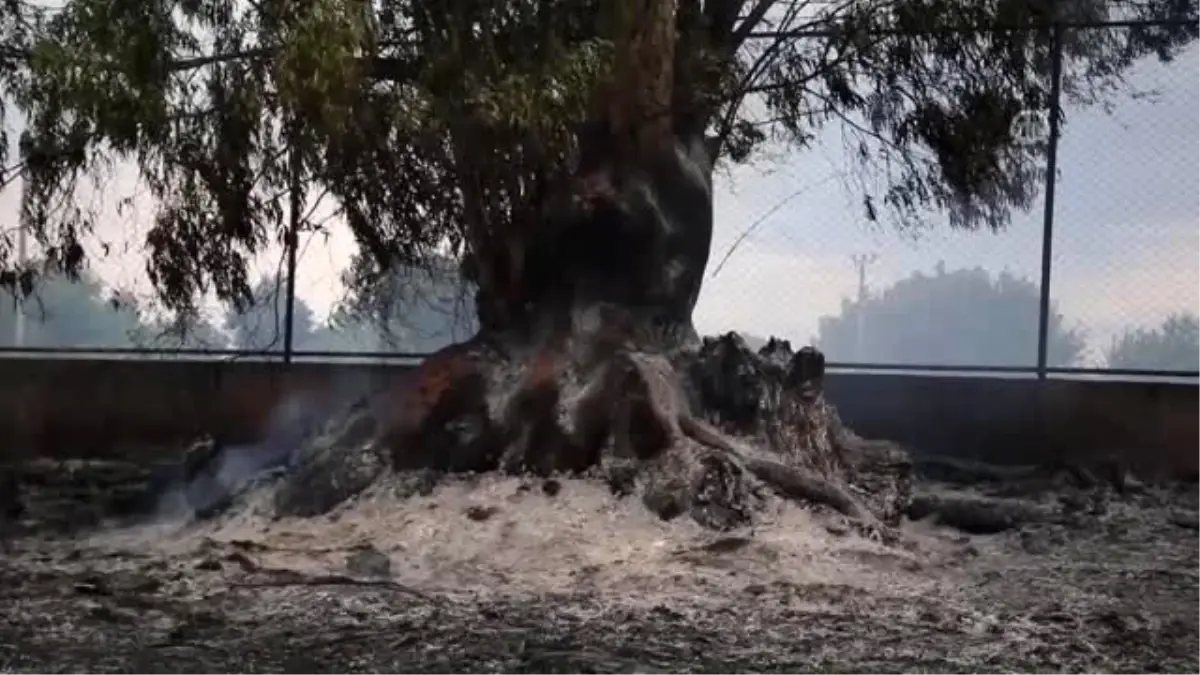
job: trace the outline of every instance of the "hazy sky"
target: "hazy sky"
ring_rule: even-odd
[[[1200,280],[1200,64],[1195,46],[1169,66],[1148,59],[1129,73],[1129,82],[1136,90],[1156,90],[1156,98],[1122,98],[1110,114],[1100,109],[1068,110],[1060,149],[1054,245],[1053,296],[1068,319],[1086,325],[1095,351],[1107,344],[1113,333],[1130,324],[1154,324],[1173,311],[1197,309]],[[832,127],[817,146],[803,154],[717,176],[716,223],[712,260],[696,317],[702,333],[738,330],[765,336],[778,335],[804,344],[815,332],[818,317],[838,312],[842,296],[854,295],[856,280],[852,253],[877,253],[878,261],[868,269],[869,285],[878,289],[918,269],[931,270],[940,259],[949,269],[980,266],[998,272],[1005,269],[1036,280],[1039,276],[1042,223],[1041,201],[1029,214],[1016,214],[1011,228],[1002,234],[935,231],[915,240],[864,222],[860,195],[844,176],[851,165],[842,148],[841,131]],[[131,172],[122,171],[110,188],[95,197],[109,215],[100,229],[103,237],[128,244],[128,251],[95,263],[95,269],[112,285],[146,288],[139,250],[150,221],[148,204],[116,214],[116,202],[137,188]],[[330,240],[314,239],[305,246],[297,284],[300,295],[322,316],[340,297],[339,272],[353,250],[349,234],[336,226]],[[19,191],[11,188],[0,194],[0,209],[15,224]],[[714,269],[734,241],[747,227],[761,220],[714,277]],[[261,269],[273,269],[280,257],[277,250],[261,262]]]
[[[1052,295],[1066,316],[1087,326],[1094,345],[1107,345],[1110,334],[1131,323],[1155,323],[1170,311],[1197,310],[1200,233],[1200,66],[1194,46],[1172,64],[1143,61],[1128,77],[1135,89],[1159,91],[1154,100],[1123,98],[1110,114],[1099,108],[1069,109],[1060,146],[1053,249]],[[817,316],[838,311],[841,297],[855,294],[854,253],[877,253],[878,261],[868,271],[869,285],[878,288],[919,269],[931,270],[940,259],[950,268],[981,266],[994,271],[1007,269],[1035,280],[1040,276],[1043,205],[1041,198],[1029,214],[1016,213],[1011,227],[1002,234],[953,232],[941,229],[915,240],[864,222],[860,193],[837,175],[848,166],[839,131],[833,130],[819,147],[764,174],[762,169],[743,168],[721,186],[714,260],[718,261],[739,233],[786,199],[787,203],[762,221],[714,279],[711,268],[698,312],[700,326],[710,332],[732,328],[804,339],[814,334]]]

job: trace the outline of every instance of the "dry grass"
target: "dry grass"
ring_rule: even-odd
[[[427,496],[398,501],[381,489],[324,518],[278,521],[262,516],[252,502],[222,520],[200,524],[102,528],[72,535],[37,531],[9,539],[0,567],[0,668],[19,671],[254,672],[371,672],[936,671],[1197,672],[1197,534],[1172,522],[1172,509],[1195,510],[1196,495],[1157,493],[1112,503],[1103,515],[1081,514],[1072,525],[1042,525],[995,536],[969,538],[920,523],[906,525],[904,547],[885,547],[842,532],[835,519],[784,505],[757,530],[720,537],[683,522],[666,523],[584,481],[565,481],[555,497],[515,479],[488,478],[443,486]],[[391,579],[369,581],[348,575],[346,559],[367,544],[391,560]]]

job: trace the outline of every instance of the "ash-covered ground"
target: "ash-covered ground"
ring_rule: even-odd
[[[899,546],[864,540],[831,515],[782,504],[755,530],[716,534],[684,521],[660,522],[635,501],[617,499],[589,480],[539,481],[492,477],[445,482],[426,494],[398,500],[383,485],[324,518],[272,520],[251,502],[215,520],[129,525],[108,518],[99,505],[140,479],[110,464],[44,464],[24,470],[26,514],[0,526],[0,670],[19,672],[679,672],[942,671],[1198,672],[1197,498],[1195,485],[1073,500],[1051,490],[1033,499],[1046,509],[1072,504],[1071,517],[973,537],[929,522],[905,523]],[[924,492],[950,489],[925,483]]]

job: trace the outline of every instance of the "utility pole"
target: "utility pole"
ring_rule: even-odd
[[[14,325],[14,340],[13,345],[17,348],[24,348],[26,339],[25,297],[21,284],[18,283],[16,296],[16,309]],[[28,237],[27,224],[19,217],[17,237],[17,268],[19,274],[23,274],[28,263]],[[22,192],[24,192],[28,183],[23,181]]]
[[[1037,366],[1037,376],[1039,380],[1046,380],[1048,363],[1048,339],[1050,304],[1054,215],[1055,211],[1055,191],[1057,180],[1057,161],[1061,130],[1064,28],[1061,22],[1055,22],[1051,54],[1051,76],[1050,89],[1051,103],[1046,155],[1046,185],[1043,194],[1043,234],[1040,285]]]
[[[853,254],[851,259],[856,268],[858,276],[858,286],[855,317],[855,360],[863,363],[864,341],[864,307],[867,297],[866,268],[878,261],[878,256],[875,252],[866,254]]]
[[[286,241],[287,268],[284,329],[284,362],[291,364],[294,342],[295,297],[298,239],[303,204],[302,161],[299,144],[300,139],[298,123],[293,123],[292,132],[289,136],[289,220]]]

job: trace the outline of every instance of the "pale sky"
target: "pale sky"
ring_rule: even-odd
[[[1200,280],[1200,64],[1194,46],[1173,63],[1142,62],[1128,77],[1135,89],[1160,91],[1155,101],[1122,99],[1110,115],[1098,108],[1068,111],[1059,151],[1059,176],[1056,198],[1052,295],[1067,318],[1086,324],[1095,345],[1107,345],[1109,336],[1128,324],[1153,324],[1172,311],[1197,309]],[[1040,275],[1043,206],[1040,199],[1030,214],[1017,213],[1010,228],[1001,234],[951,232],[944,228],[915,240],[864,222],[859,194],[837,176],[848,164],[836,129],[822,145],[765,173],[762,169],[743,167],[721,185],[713,259],[718,262],[737,234],[785,200],[786,204],[762,221],[714,279],[711,267],[696,318],[704,332],[738,329],[762,335],[779,334],[803,341],[815,333],[817,317],[838,312],[842,296],[853,296],[857,284],[851,254],[876,253],[879,259],[868,271],[869,284],[878,289],[918,269],[930,270],[942,259],[949,269],[980,266],[996,272],[1006,269],[1036,281]]]
[[[1068,111],[1059,154],[1052,296],[1069,320],[1086,325],[1093,350],[1101,349],[1114,333],[1129,325],[1153,325],[1172,311],[1196,311],[1200,296],[1200,63],[1195,45],[1171,65],[1146,60],[1128,74],[1134,89],[1158,91],[1153,99],[1122,98],[1110,114],[1098,108]],[[876,290],[917,270],[931,270],[941,259],[948,269],[981,266],[997,273],[1006,269],[1036,281],[1040,274],[1042,202],[1027,214],[1015,214],[1011,228],[1001,234],[934,231],[917,240],[865,222],[853,182],[842,178],[851,165],[843,150],[840,130],[832,126],[816,147],[802,154],[717,175],[716,226],[712,259],[695,319],[703,334],[735,330],[766,336],[776,334],[803,345],[815,334],[818,317],[839,312],[841,297],[854,295],[856,284],[852,253],[879,254],[867,276]],[[117,212],[117,201],[135,192],[136,176],[126,168],[99,197],[106,214],[100,235],[114,243],[113,254],[93,267],[110,285],[147,290],[140,250],[152,205],[141,199],[136,209]],[[342,295],[338,276],[354,245],[345,228],[333,223],[330,240],[315,239],[305,245],[297,281],[298,292],[322,317]],[[0,195],[0,210],[15,226],[19,189],[12,186]],[[712,273],[734,240],[755,221],[760,221],[735,251],[718,275]],[[260,270],[273,269],[280,258],[278,249],[259,262]]]

